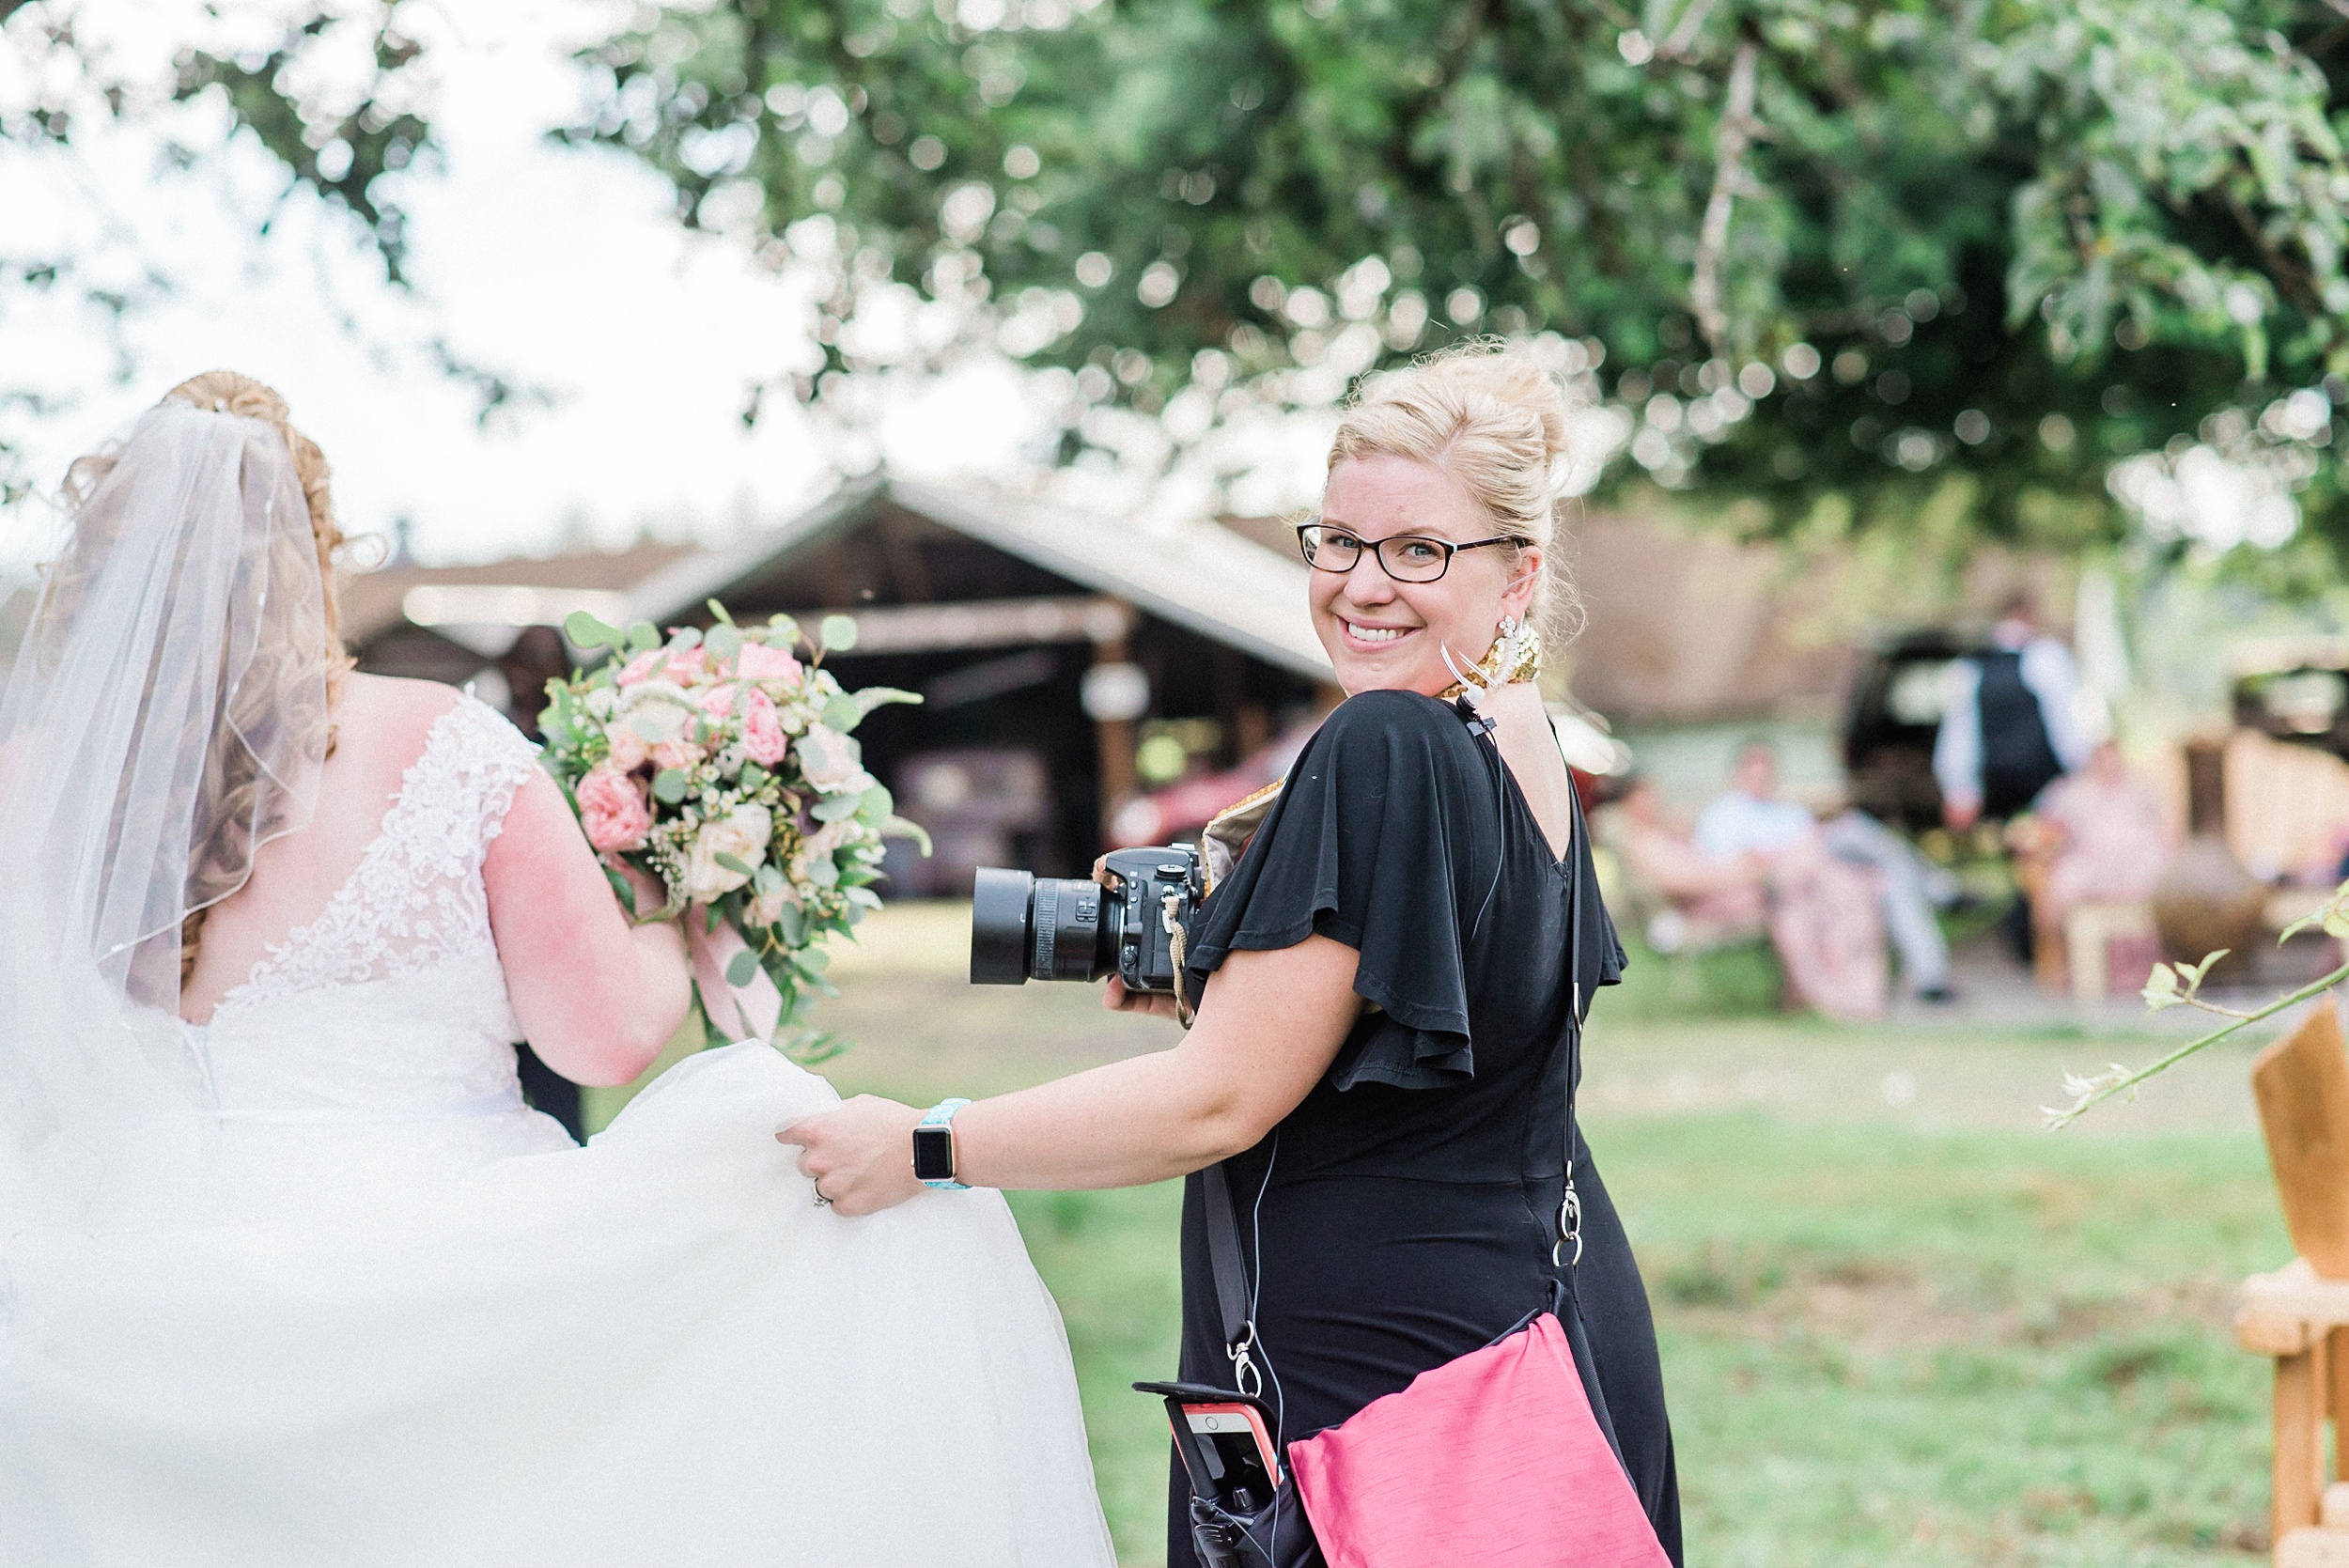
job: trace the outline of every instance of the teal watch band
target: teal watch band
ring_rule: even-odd
[[[968,1190],[968,1185],[956,1180],[957,1163],[951,1123],[956,1113],[972,1102],[965,1098],[948,1098],[930,1108],[913,1132],[914,1171],[925,1186],[943,1190]]]

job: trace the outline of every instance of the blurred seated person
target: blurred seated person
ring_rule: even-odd
[[[1770,745],[1756,741],[1741,749],[1728,790],[1705,808],[1695,830],[1695,846],[1717,863],[1750,855],[1774,862],[1799,850],[1821,854],[1866,874],[1866,882],[1841,882],[1848,896],[1866,897],[1874,906],[1900,957],[1903,975],[1920,1000],[1937,1004],[1952,1000],[1949,950],[1934,914],[1935,906],[1955,897],[1955,884],[1882,824],[1856,809],[1846,809],[1822,827],[1803,805],[1780,798],[1777,756]]]
[[[1722,945],[1763,935],[1766,924],[1765,866],[1758,856],[1740,856],[1725,862],[1709,858],[1698,847],[1687,829],[1670,815],[1652,779],[1633,777],[1608,815],[1609,835],[1630,880],[1646,924],[1649,945],[1661,953]]]
[[[2130,769],[2117,743],[2108,738],[2096,744],[2081,768],[2048,784],[2027,817],[2009,834],[2018,852],[2017,877],[2030,894],[2035,940],[2035,970],[2044,982],[2060,986],[2067,974],[2066,924],[2073,911],[2087,904],[2138,904],[2149,900],[2176,846],[2160,799],[2151,784]]]
[[[1833,859],[1811,834],[1776,852],[1709,856],[1687,829],[1670,815],[1651,780],[1634,779],[1609,815],[1606,830],[1646,917],[1647,940],[1660,953],[1719,945],[1767,933],[1783,976],[1788,1005],[1809,1005],[1834,1018],[1863,1018],[1881,1015],[1886,991],[1884,941],[1866,875]]]

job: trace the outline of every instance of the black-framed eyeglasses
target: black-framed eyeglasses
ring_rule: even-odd
[[[1316,521],[1298,525],[1300,552],[1310,567],[1337,574],[1350,572],[1367,550],[1375,555],[1381,569],[1395,582],[1428,584],[1443,578],[1455,554],[1467,551],[1517,542],[1503,535],[1459,545],[1433,536],[1395,535],[1376,541],[1366,540],[1347,531]]]

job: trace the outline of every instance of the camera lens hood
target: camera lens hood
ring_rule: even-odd
[[[1021,870],[979,866],[975,872],[972,900],[972,930],[970,978],[974,985],[1021,985],[1028,979],[1034,876]]]

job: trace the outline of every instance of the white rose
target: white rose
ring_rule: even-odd
[[[726,854],[753,871],[762,862],[771,836],[773,819],[766,806],[747,804],[737,807],[724,817],[704,824],[694,839],[687,870],[687,896],[692,901],[708,903],[749,881],[750,871],[736,871],[719,862],[717,856]]]
[[[863,776],[860,747],[853,738],[816,722],[794,744],[803,776],[812,786],[823,792],[838,791]]]
[[[746,923],[754,927],[771,927],[780,924],[786,906],[797,906],[801,902],[789,882],[783,882],[770,892],[759,894],[747,906],[744,916]]]

